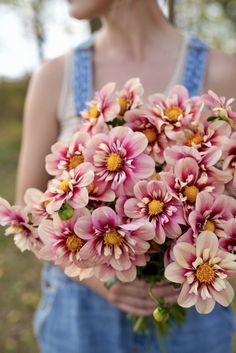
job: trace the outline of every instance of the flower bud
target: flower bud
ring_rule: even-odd
[[[61,220],[65,221],[68,220],[73,216],[74,210],[71,206],[67,205],[63,205],[59,211],[58,210],[58,214]]]
[[[153,313],[153,315],[154,319],[158,322],[166,322],[169,318],[169,314],[166,310],[161,307],[156,307],[156,308]]]

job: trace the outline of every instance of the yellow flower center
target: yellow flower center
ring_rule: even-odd
[[[204,226],[203,229],[205,231],[209,231],[214,232],[215,230],[215,226],[214,222],[210,221],[207,221]]]
[[[104,236],[104,243],[109,246],[111,247],[114,246],[118,246],[122,245],[124,240],[122,236],[114,229],[113,230],[107,231]]]
[[[143,130],[143,132],[147,139],[149,143],[154,143],[157,139],[157,134],[155,129],[153,128],[145,128],[147,129]]]
[[[192,203],[194,203],[196,200],[197,196],[199,192],[199,190],[196,186],[192,185],[194,186],[186,186],[184,190],[184,194],[187,198],[188,201]]]
[[[106,164],[106,166],[108,171],[116,171],[120,169],[123,165],[123,161],[119,154],[117,153],[112,152],[107,159]]]
[[[201,283],[205,283],[210,284],[214,281],[215,277],[215,272],[213,268],[208,264],[204,263],[199,266],[198,267],[196,270],[196,276],[199,282]]]
[[[82,154],[78,155],[75,155],[70,158],[69,163],[69,170],[74,169],[79,165],[84,162],[84,158]]]
[[[178,121],[180,116],[183,115],[183,111],[180,107],[176,106],[172,106],[172,107],[167,108],[164,113],[166,117],[167,117],[170,122],[176,122]]]
[[[80,250],[84,244],[85,243],[84,241],[74,234],[68,237],[66,241],[66,245],[69,251],[73,253],[74,253]]]
[[[17,224],[13,224],[11,227],[14,233],[26,234],[27,232],[24,226]]]
[[[119,98],[118,99],[118,103],[120,106],[120,110],[119,115],[122,116],[123,116],[126,111],[128,108],[128,103],[126,98],[122,97],[121,97]]]
[[[99,117],[100,113],[98,110],[97,105],[97,103],[93,103],[90,109],[89,110],[88,115],[89,113],[89,118],[92,119],[97,119]]]
[[[46,199],[48,200],[43,201],[43,205],[45,209],[47,206],[51,201],[51,199]]]
[[[62,181],[59,186],[59,189],[63,191],[64,193],[69,192],[70,189],[69,185],[69,181],[70,183],[71,179],[66,179]]]
[[[161,180],[160,174],[155,172],[152,176],[152,178],[150,179],[155,180]]]
[[[148,205],[148,211],[149,215],[154,216],[155,214],[155,216],[163,212],[164,207],[164,203],[162,201],[158,200],[152,200]]]
[[[89,186],[88,184],[87,191],[88,189],[88,193],[93,193],[95,189],[95,183],[92,182]]]
[[[198,133],[192,136],[187,139],[186,145],[191,147],[193,144],[198,145],[199,145],[203,142],[203,138],[201,134]]]

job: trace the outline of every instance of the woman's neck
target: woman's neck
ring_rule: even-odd
[[[178,33],[165,19],[155,0],[126,0],[121,1],[114,1],[112,6],[108,12],[102,17],[103,27],[97,35],[97,49],[107,50],[109,56],[122,57],[139,62],[143,61],[146,53],[148,53],[152,46],[158,47],[158,46],[162,47],[165,40],[174,39],[179,37]]]

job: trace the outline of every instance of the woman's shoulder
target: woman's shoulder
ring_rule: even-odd
[[[43,86],[45,86],[46,91],[50,90],[51,88],[55,89],[61,85],[63,78],[64,67],[65,65],[66,59],[69,54],[70,53],[66,53],[51,59],[46,60],[42,63],[40,65],[34,72],[31,80]]]
[[[236,56],[227,54],[219,50],[210,48],[209,51],[209,56],[208,65],[205,83],[204,91],[207,91],[209,89],[215,90],[217,94],[228,97],[236,97]]]

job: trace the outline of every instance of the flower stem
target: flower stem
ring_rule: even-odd
[[[165,345],[163,341],[163,337],[161,333],[160,333],[158,329],[155,331],[157,331],[158,339],[160,347],[161,352],[164,353],[168,353]]]
[[[142,331],[144,324],[145,318],[143,317],[138,317],[135,322],[134,326],[133,327],[134,332],[139,333]]]

